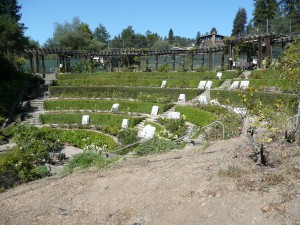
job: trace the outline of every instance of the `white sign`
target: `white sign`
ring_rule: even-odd
[[[161,88],[165,88],[166,86],[166,82],[168,81],[164,80],[163,79],[161,86]]]
[[[142,137],[146,139],[151,139],[154,135],[156,129],[155,127],[148,124],[148,125],[145,126],[142,132]]]
[[[89,124],[89,115],[83,115],[82,118],[82,125],[86,125]]]
[[[122,124],[122,129],[127,129],[129,126],[129,120],[127,119],[123,119]]]
[[[200,81],[199,85],[198,86],[199,89],[205,89],[206,81]]]
[[[119,103],[115,103],[115,105],[114,103],[111,109],[112,112],[118,112],[119,107]]]
[[[204,95],[200,95],[199,98],[199,103],[202,104],[207,104],[208,102],[207,101],[207,97]]]
[[[218,79],[221,80],[222,76],[222,74],[223,73],[219,72],[217,74]]]
[[[238,88],[239,82],[240,81],[235,81],[231,84],[230,89],[232,90],[236,90]]]
[[[158,115],[159,106],[153,106],[152,108],[151,115],[156,115],[154,116]]]
[[[186,99],[185,94],[180,94],[178,100],[179,103],[185,103],[186,101]]]
[[[210,90],[212,85],[212,81],[207,81],[206,86],[205,84],[205,89]]]
[[[240,85],[240,89],[245,90],[247,89],[249,85],[249,81],[241,81]]]
[[[180,119],[180,112],[169,112],[168,117],[168,119]]]

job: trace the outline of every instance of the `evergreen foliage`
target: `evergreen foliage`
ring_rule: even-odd
[[[245,8],[239,8],[239,10],[238,10],[235,18],[233,24],[232,35],[234,35],[236,36],[245,31],[245,27],[247,20],[247,14]]]
[[[254,0],[254,7],[255,7],[253,15],[254,17],[254,25],[257,26],[261,24],[265,24],[268,18],[268,20],[274,19],[275,16],[279,9],[278,4],[276,0]]]
[[[168,33],[168,42],[172,45],[174,42],[174,34],[172,29],[170,29]]]

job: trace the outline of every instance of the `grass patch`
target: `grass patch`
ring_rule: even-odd
[[[115,87],[95,86],[91,87],[71,86],[50,86],[49,88],[51,95],[55,96],[64,97],[79,97],[102,98],[113,98],[128,99],[130,98],[146,102],[151,102],[166,103],[178,101],[179,94],[185,94],[187,100],[190,100],[197,96],[203,92],[202,90],[194,89],[183,89],[175,88],[177,89],[165,88],[160,88],[138,87],[123,87],[121,86]]]
[[[43,124],[54,124],[65,125],[65,124],[69,126],[75,124],[79,127],[85,128],[86,127],[81,125],[82,121],[82,116],[86,114],[90,115],[90,125],[102,131],[113,135],[117,135],[119,130],[121,129],[121,127],[123,119],[128,119],[129,121],[129,127],[133,127],[139,123],[145,118],[143,117],[134,117],[123,115],[114,114],[96,113],[67,113],[65,114],[58,113],[54,114],[41,114],[40,118]]]
[[[118,160],[117,158],[113,159],[104,159],[103,156],[98,154],[91,151],[86,151],[82,153],[75,155],[67,164],[64,169],[64,173],[69,174],[73,172],[77,168],[81,169],[85,169],[91,167],[95,167],[99,169],[104,168],[110,164]]]
[[[44,105],[45,109],[50,110],[111,110],[111,108],[114,103],[118,103],[120,104],[119,109],[119,111],[124,112],[130,112],[145,113],[150,114],[153,106],[155,104],[147,102],[130,101],[108,100],[92,100],[86,99],[84,100],[49,100],[44,102]],[[159,113],[162,113],[166,111],[174,105],[172,104],[166,104],[156,103],[155,105],[159,106]]]
[[[135,149],[136,154],[140,156],[152,154],[156,154],[171,151],[172,149],[181,148],[183,147],[181,146],[175,142],[172,141],[167,139],[161,138],[155,136],[151,139],[143,142]]]
[[[214,115],[213,115],[209,112],[195,108],[191,107],[183,106],[176,106],[176,111],[181,113],[182,117],[184,114],[186,121],[187,121],[201,127],[205,126],[212,122],[216,119]]]

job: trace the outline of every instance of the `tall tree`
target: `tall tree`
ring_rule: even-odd
[[[278,4],[276,0],[254,0],[254,12],[253,14],[254,24],[256,27],[259,26],[264,26],[267,24],[267,20],[275,19],[274,18],[279,9]]]
[[[280,0],[279,2],[279,6],[280,6],[282,10],[284,15],[289,17],[290,18],[294,18],[299,19],[300,17],[300,0]]]
[[[132,26],[128,26],[128,27],[122,30],[121,34],[121,38],[123,43],[122,42],[123,47],[127,48],[131,48],[134,47],[135,43],[136,36],[135,31],[134,31]]]
[[[168,33],[168,42],[172,45],[174,42],[174,34],[172,29],[170,29]]]
[[[21,16],[19,12],[21,7],[18,4],[16,0],[0,0],[0,75],[1,73],[0,79],[4,75],[12,73],[16,70],[15,63],[16,58],[23,50],[25,46],[28,42],[28,38],[24,36],[24,28],[25,30],[24,24],[19,23]]]
[[[0,15],[7,15],[11,17],[15,22],[19,22],[19,21],[21,18],[21,13],[19,13],[21,6],[18,5],[17,0],[0,0]]]
[[[145,34],[147,41],[147,46],[148,48],[152,48],[157,41],[160,40],[160,36],[156,33],[152,33],[151,31],[147,30]]]
[[[105,46],[101,43],[101,42],[94,39],[91,31],[88,24],[81,22],[79,18],[78,17],[74,17],[72,23],[66,22],[63,24],[56,23],[55,26],[53,37],[49,39],[45,42],[48,47],[56,47],[72,49],[90,49],[99,50]]]
[[[245,27],[247,20],[247,14],[245,8],[239,8],[235,17],[233,24],[232,35],[234,35],[236,36],[245,31]]]
[[[110,39],[110,35],[106,28],[101,24],[99,24],[98,27],[96,27],[93,33],[94,38],[97,40],[102,42],[103,43],[108,43],[109,39]]]

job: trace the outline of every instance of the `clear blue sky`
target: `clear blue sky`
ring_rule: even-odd
[[[175,35],[186,37],[195,38],[198,31],[202,34],[210,31],[212,27],[216,27],[219,34],[224,35],[230,35],[232,30],[234,17],[240,7],[246,8],[248,21],[252,17],[253,9],[253,0],[187,0],[183,1],[171,0],[105,0],[38,0],[19,0],[18,2],[22,7],[21,11],[22,15],[21,23],[22,21],[28,29],[24,33],[28,36],[42,44],[49,38],[53,36],[54,28],[54,23],[58,23],[71,22],[75,16],[79,17],[82,22],[87,23],[92,31],[101,23],[105,26],[112,38],[121,33],[121,31],[131,25],[135,32],[143,34],[148,30],[163,37],[167,36],[171,27]]]

